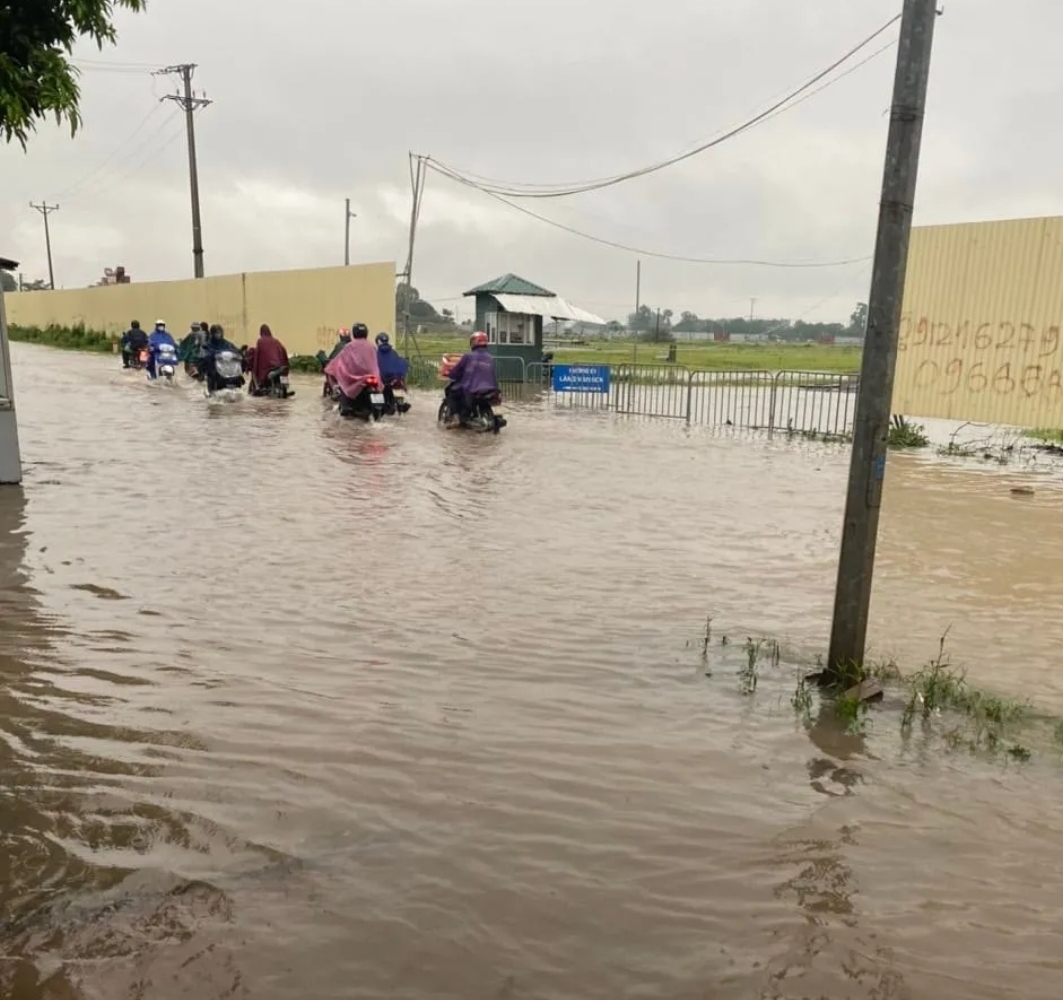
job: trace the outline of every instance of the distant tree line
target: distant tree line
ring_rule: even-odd
[[[864,338],[867,319],[867,305],[859,302],[851,314],[849,323],[808,323],[801,320],[792,321],[784,318],[751,318],[745,317],[703,318],[690,311],[681,312],[677,321],[673,310],[641,305],[638,311],[627,315],[627,329],[647,340],[671,341],[678,334],[736,334],[773,337],[780,340],[814,340],[823,336]],[[625,329],[619,322],[614,321],[606,326],[607,332],[620,333]]]
[[[690,311],[682,311],[677,318],[673,310],[642,305],[638,311],[628,315],[626,325],[613,319],[602,328],[606,334],[618,335],[631,331],[642,339],[667,342],[676,339],[676,335],[721,333],[768,336],[781,340],[807,341],[827,336],[863,338],[867,319],[867,305],[859,302],[851,314],[849,323],[808,323],[801,320],[792,321],[784,318],[751,318],[745,317],[703,318]],[[400,326],[408,303],[411,323],[448,329],[456,326],[453,310],[447,309],[438,310],[420,295],[417,288],[403,283],[396,288],[396,316]],[[584,326],[584,332],[591,332],[599,328]]]

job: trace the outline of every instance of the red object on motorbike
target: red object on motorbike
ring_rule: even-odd
[[[366,379],[366,385],[371,388],[379,388],[381,384],[380,380],[374,376],[368,376]]]
[[[458,354],[444,354],[439,369],[439,377],[443,379],[448,379],[451,371],[460,359],[462,355]]]

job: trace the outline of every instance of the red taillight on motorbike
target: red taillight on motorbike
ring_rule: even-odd
[[[379,387],[381,384],[379,379],[373,376],[369,376],[366,381],[366,385],[373,387]]]

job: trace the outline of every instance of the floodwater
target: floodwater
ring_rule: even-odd
[[[525,404],[498,438],[439,432],[428,393],[400,425],[350,426],[322,413],[316,381],[304,380],[294,401],[210,405],[192,389],[154,388],[116,371],[115,360],[13,345],[27,482],[0,494],[0,993],[9,1000],[152,998],[559,998],[968,1000],[1058,998],[1063,965],[1060,761],[1047,751],[1023,766],[901,741],[887,709],[866,738],[844,734],[827,714],[807,729],[788,705],[796,671],[825,647],[847,459],[843,449]],[[874,599],[874,645],[912,667],[934,653],[941,632],[978,682],[1063,712],[1063,679],[1055,661],[1063,636],[1063,493],[1045,476],[1030,497],[1009,492],[1030,475],[902,457],[890,461]],[[745,698],[735,679],[745,635],[782,637],[787,657]],[[707,672],[696,640],[710,614],[714,634]]]

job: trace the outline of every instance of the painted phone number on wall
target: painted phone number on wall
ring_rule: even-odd
[[[1028,399],[1041,395],[1063,398],[1063,371],[1039,364],[1015,365],[1011,362],[995,365],[980,361],[969,364],[962,358],[953,358],[943,365],[932,359],[924,359],[917,367],[914,378],[915,389],[936,391],[940,395],[946,396],[961,392],[976,395],[989,391],[1004,397],[1018,392]]]
[[[1004,321],[998,323],[965,321],[955,324],[931,321],[928,317],[920,317],[914,324],[911,316],[905,315],[901,319],[897,349],[904,351],[910,348],[950,348],[963,351],[973,348],[977,350],[1020,350],[1027,352],[1036,349],[1038,357],[1049,357],[1061,347],[1060,327],[1056,325],[1047,326],[1039,332],[1033,324]]]

